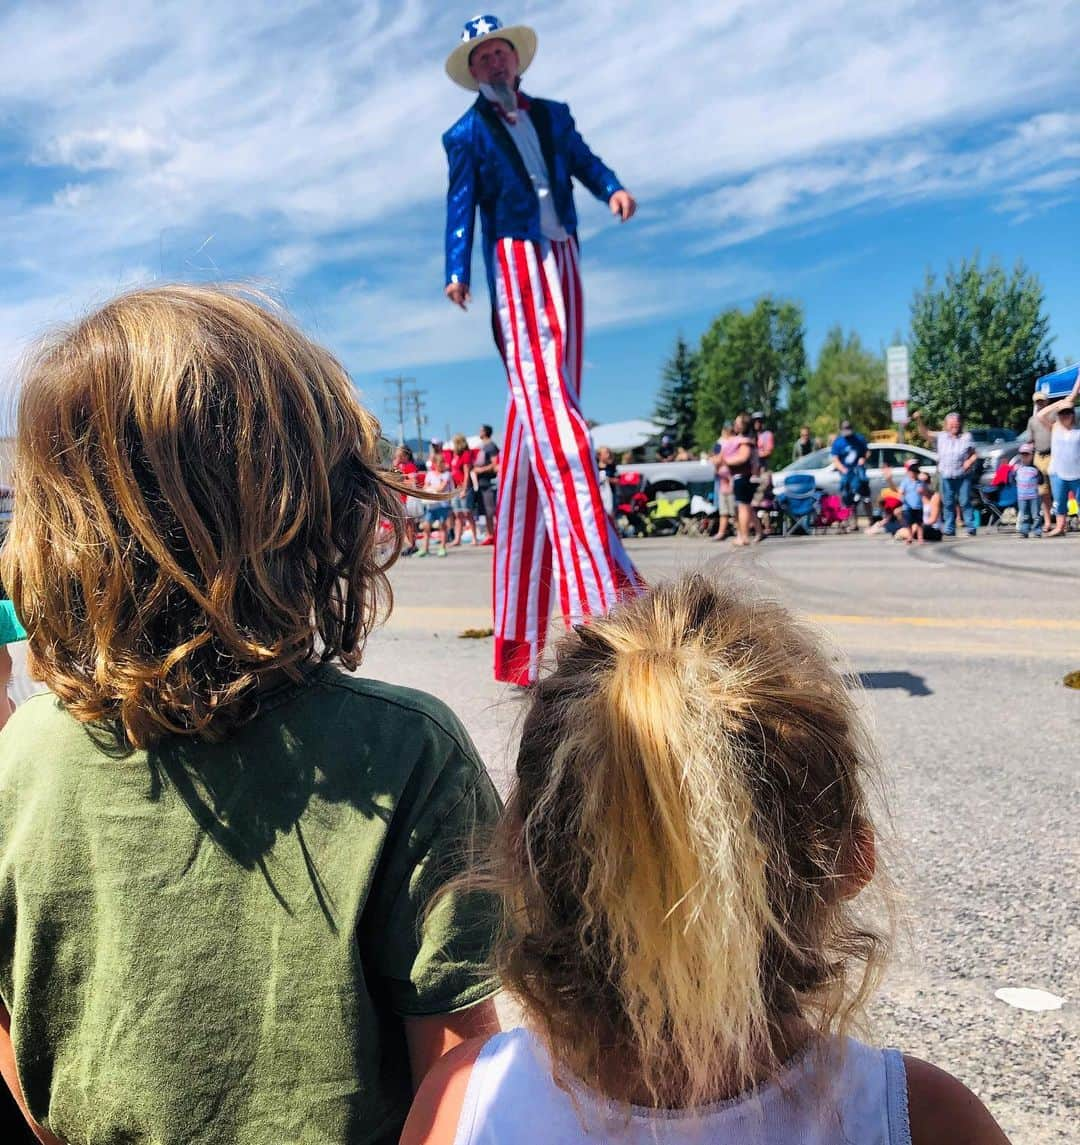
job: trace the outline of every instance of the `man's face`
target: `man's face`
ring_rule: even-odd
[[[508,41],[496,38],[485,42],[476,48],[470,56],[469,65],[470,74],[481,84],[512,87],[517,78],[519,62],[517,53]]]
[[[961,418],[957,415],[950,415],[945,422],[945,428],[948,433],[953,434],[959,434],[961,427]]]

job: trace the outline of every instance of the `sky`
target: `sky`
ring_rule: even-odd
[[[687,0],[680,4],[548,1],[493,10],[506,23],[531,23],[540,38],[525,90],[569,102],[585,139],[639,198],[639,215],[624,226],[579,188],[588,334],[583,399],[587,416],[603,422],[651,414],[661,367],[679,333],[694,342],[720,310],[771,292],[804,304],[810,355],[837,322],[877,349],[907,327],[911,296],[927,275],[969,256],[1025,262],[1043,282],[1058,359],[1080,358],[1080,75],[1079,0],[892,0],[887,6],[859,0]],[[492,345],[479,249],[474,255],[475,303],[465,315],[442,298],[445,159],[439,138],[472,99],[446,77],[442,64],[474,9],[433,2],[134,0],[0,5],[0,377],[12,384],[20,357],[40,334],[133,285],[174,280],[248,282],[270,292],[346,364],[365,400],[396,434],[385,378],[404,375],[424,390],[431,434],[503,419],[506,378]]]

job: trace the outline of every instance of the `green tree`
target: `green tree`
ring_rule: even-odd
[[[839,324],[830,329],[819,353],[817,363],[807,382],[805,397],[809,423],[815,436],[823,438],[836,431],[840,422],[847,418],[861,432],[890,425],[890,408],[887,396],[884,357],[866,349],[855,332],[845,335]]]
[[[783,439],[790,420],[800,418],[805,407],[806,364],[802,307],[796,303],[764,296],[748,312],[732,307],[718,316],[704,334],[697,355],[697,442],[706,449],[716,440],[723,422],[732,418],[741,410],[761,409]]]
[[[1009,275],[995,259],[983,271],[977,256],[954,269],[951,263],[940,288],[930,272],[923,288],[915,293],[911,309],[911,395],[913,404],[925,411],[930,422],[939,422],[950,410],[957,410],[971,423],[1019,428],[1030,413],[1030,396],[1037,376],[1055,369],[1050,347],[1049,320],[1044,311],[1044,293],[1038,278],[1019,263]]]
[[[670,430],[678,446],[688,448],[693,445],[695,433],[697,384],[695,356],[681,333],[676,340],[674,351],[663,367],[662,374],[663,383],[657,398],[654,417]]]

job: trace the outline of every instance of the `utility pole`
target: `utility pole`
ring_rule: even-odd
[[[405,387],[416,379],[400,376],[393,378],[385,379],[384,384],[393,388],[391,394],[386,398],[385,405],[392,412],[396,412],[398,431],[398,445],[404,444],[404,432],[406,401]]]
[[[422,450],[422,428],[427,419],[423,412],[425,404],[422,396],[427,392],[414,387],[404,396],[415,419],[417,448]]]

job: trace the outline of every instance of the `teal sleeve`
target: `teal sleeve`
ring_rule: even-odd
[[[0,600],[0,644],[5,645],[14,642],[25,640],[27,635],[16,615],[12,602],[8,599]]]

